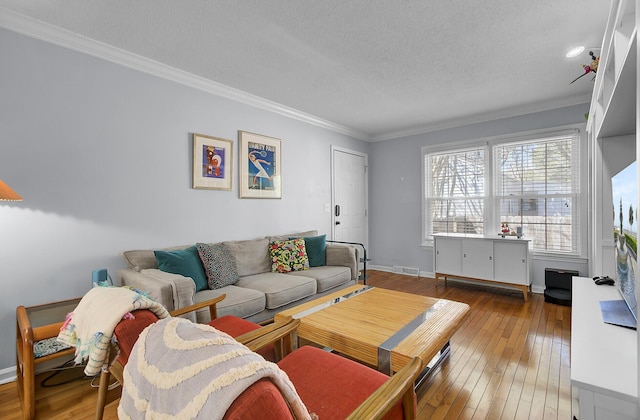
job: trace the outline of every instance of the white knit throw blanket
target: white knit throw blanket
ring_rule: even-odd
[[[154,323],[145,329],[135,344],[123,373],[124,381],[118,412],[119,419],[190,419],[194,418],[221,419],[236,398],[247,388],[261,378],[268,377],[278,387],[296,419],[310,419],[311,417],[286,374],[275,364],[267,361],[258,354],[251,351],[228,335],[207,325],[193,323],[181,318],[167,318]]]
[[[108,363],[110,342],[113,336],[114,329],[123,317],[132,316],[129,312],[140,309],[148,309],[155,313],[159,318],[165,318],[169,316],[168,311],[160,304],[132,289],[125,287],[94,287],[85,294],[73,312],[68,314],[66,321],[57,337],[59,342],[75,347],[76,365],[87,359],[87,365],[84,370],[86,376],[94,376],[100,373],[102,367]]]

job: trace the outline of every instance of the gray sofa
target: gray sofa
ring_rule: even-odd
[[[150,297],[161,303],[170,311],[226,294],[226,298],[217,305],[218,316],[233,315],[258,323],[270,320],[277,312],[357,283],[359,254],[357,248],[349,245],[326,243],[326,265],[313,267],[307,270],[286,273],[272,272],[269,246],[272,241],[283,241],[293,237],[310,237],[317,236],[317,231],[309,231],[285,235],[273,236],[250,240],[222,242],[231,253],[235,259],[239,280],[234,284],[215,289],[196,290],[195,282],[191,278],[159,270],[153,250],[131,250],[122,252],[122,256],[128,267],[118,271],[118,278],[121,285],[131,286],[148,293]],[[196,312],[194,317],[197,322],[209,322],[208,307]],[[167,248],[171,250],[185,249],[190,246]]]

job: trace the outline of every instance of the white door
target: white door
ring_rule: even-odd
[[[361,153],[339,148],[332,146],[332,227],[332,238],[337,241],[361,243],[367,248],[368,236],[367,193],[367,155]]]

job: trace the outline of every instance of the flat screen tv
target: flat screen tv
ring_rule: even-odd
[[[620,311],[630,313],[632,317],[625,322],[611,322],[631,328],[636,328],[637,322],[637,303],[635,290],[637,265],[637,234],[638,218],[637,163],[634,162],[612,177],[613,212],[614,222],[615,264],[614,279],[625,304],[620,303]]]

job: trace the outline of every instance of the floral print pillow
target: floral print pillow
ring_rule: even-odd
[[[284,273],[294,271],[309,270],[309,262],[305,246],[304,238],[295,239],[286,241],[274,241],[270,243],[270,256],[272,264],[272,272],[279,272]]]

